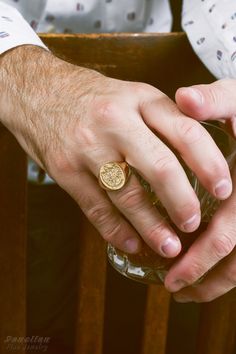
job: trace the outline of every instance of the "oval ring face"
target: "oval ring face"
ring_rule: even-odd
[[[119,190],[124,187],[128,179],[129,175],[129,167],[127,163],[125,162],[109,162],[105,164],[100,168],[99,177],[99,181],[102,187],[108,190],[112,191]]]

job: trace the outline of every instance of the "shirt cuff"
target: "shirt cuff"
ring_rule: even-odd
[[[236,8],[234,2],[231,0],[223,0],[216,2],[207,0],[200,3],[195,0],[185,0],[184,3],[182,18],[182,28],[186,33],[191,44],[195,52],[212,74],[218,79],[225,78],[236,78]]]
[[[47,50],[49,50],[40,39],[35,32],[16,9],[13,7],[0,2],[0,54],[1,54],[15,47],[23,45],[33,45],[41,47]]]

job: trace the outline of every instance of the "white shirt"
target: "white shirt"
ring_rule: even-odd
[[[84,33],[101,32],[170,32],[172,23],[172,17],[168,0],[4,0],[0,1],[0,54],[19,45],[28,44],[45,47],[35,32],[57,32],[61,33],[80,32]],[[236,79],[236,1],[232,0],[183,0],[182,26],[186,33],[195,52],[211,72],[218,78],[230,77]],[[36,176],[37,172],[31,172]]]

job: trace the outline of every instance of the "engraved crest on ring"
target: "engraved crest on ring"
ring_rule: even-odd
[[[122,188],[125,185],[126,181],[126,176],[125,172],[120,165],[120,164],[113,162],[109,162],[102,166],[100,170],[100,180],[104,186],[108,189],[113,190],[118,190]]]

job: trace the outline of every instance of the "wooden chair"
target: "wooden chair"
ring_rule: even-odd
[[[73,63],[97,70],[109,76],[126,80],[146,82],[157,87],[173,98],[176,89],[181,86],[213,81],[214,80],[193,53],[184,34],[179,33],[165,35],[147,34],[138,35],[134,34],[100,35],[42,35],[43,40],[55,54]],[[0,200],[1,204],[0,211],[1,236],[0,243],[0,280],[1,284],[0,303],[0,353],[9,353],[5,341],[8,336],[26,336],[26,259],[27,255],[26,240],[26,157],[14,139],[5,128],[0,127]],[[79,257],[78,304],[78,318],[76,330],[77,335],[75,354],[103,354],[104,322],[104,310],[108,295],[105,290],[107,267],[105,245],[101,238],[85,218],[81,215],[81,233]],[[234,354],[236,349],[236,292],[232,291],[218,300],[202,305],[196,354]],[[140,354],[165,354],[167,340],[170,303],[170,296],[162,286],[148,286],[142,334],[142,345],[140,349]],[[176,348],[175,354],[181,353],[181,348]]]

